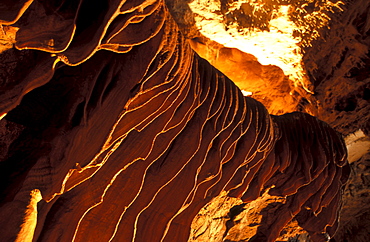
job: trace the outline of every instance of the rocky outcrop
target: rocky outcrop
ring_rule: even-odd
[[[252,97],[262,102],[271,113],[285,113],[294,110],[303,111],[319,117],[347,137],[351,162],[355,162],[359,167],[366,167],[366,158],[361,156],[369,152],[368,138],[369,112],[369,36],[369,1],[363,0],[323,1],[272,1],[224,0],[199,1],[195,0],[185,7],[184,1],[173,1],[171,12],[175,17],[176,21],[181,22],[180,27],[185,26],[187,36],[193,39],[193,48],[234,81],[239,87],[252,92]],[[349,231],[353,228],[368,228],[368,219],[360,219],[362,213],[354,212],[359,206],[354,204],[367,204],[366,195],[352,197],[343,210],[342,222],[339,231]],[[278,82],[283,78],[268,78],[270,65],[262,65],[266,58],[283,59],[283,63],[278,61],[275,67],[284,71],[285,77],[289,85],[281,85],[287,82]],[[359,194],[365,194],[369,188],[364,179],[359,179],[361,173],[356,172],[357,169],[353,163],[351,179]],[[298,71],[300,65],[304,71],[303,84],[311,91],[309,93],[300,84],[296,85],[289,69],[289,65],[296,65]],[[336,241],[354,240],[353,233],[342,232],[335,237]],[[246,74],[252,70],[261,70],[261,68],[267,71],[267,75],[258,76],[259,71],[254,71],[251,76]],[[350,142],[352,134],[363,140],[356,143]],[[238,67],[238,71],[232,72],[231,65]],[[240,239],[247,233],[239,230]],[[351,194],[348,186],[345,194]],[[345,227],[351,223],[350,229]]]
[[[351,169],[353,173],[347,184],[343,198],[343,208],[341,214],[341,223],[339,228],[335,237],[338,241],[343,241],[350,238],[354,241],[367,241],[368,239],[370,219],[369,218],[369,186],[370,176],[369,172],[370,162],[370,157],[368,153],[351,164]]]
[[[244,96],[231,80],[193,52],[187,41],[178,30],[163,1],[98,1],[92,2],[67,0],[62,2],[19,1],[3,23],[18,27],[16,46],[20,51],[10,50],[9,56],[18,60],[3,85],[1,96],[2,128],[4,136],[1,142],[6,144],[0,165],[1,179],[0,233],[4,241],[184,241],[189,238],[192,220],[204,206],[220,194],[239,198],[245,203],[252,202],[265,192],[284,200],[273,214],[262,214],[262,221],[249,241],[274,241],[285,226],[294,219],[317,241],[324,241],[335,233],[341,201],[341,191],[348,177],[347,156],[343,141],[337,133],[326,124],[307,114],[297,113],[281,116],[270,116],[264,106],[256,100]]]
[[[252,93],[252,97],[263,103],[271,114],[281,114],[294,111],[303,111],[318,117],[331,125],[342,134],[347,135],[366,126],[369,115],[369,46],[369,2],[365,0],[321,1],[299,1],[295,0],[279,1],[219,0],[202,1],[195,0],[190,3],[186,1],[168,1],[171,12],[188,38],[192,39],[193,47],[198,53],[230,78],[241,88]],[[239,70],[233,72],[233,67]]]

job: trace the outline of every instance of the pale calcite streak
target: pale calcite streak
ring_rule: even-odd
[[[346,144],[348,151],[348,161],[351,163],[356,161],[360,159],[364,155],[370,151],[370,141],[369,137],[364,134],[362,130],[358,130],[352,134],[348,135],[345,139]]]
[[[33,240],[34,233],[37,223],[37,205],[38,203],[42,198],[40,190],[36,189],[35,189],[31,191],[29,203],[25,212],[23,223],[21,226],[21,229],[17,235],[16,242],[32,242]]]

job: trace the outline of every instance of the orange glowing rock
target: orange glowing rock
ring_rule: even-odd
[[[247,202],[255,200],[268,188],[273,196],[286,197],[286,202],[273,218],[259,227],[254,239],[275,240],[284,226],[294,218],[314,237],[323,240],[323,233],[334,234],[337,223],[342,187],[347,179],[348,170],[345,147],[339,135],[326,124],[307,114],[295,113],[283,116],[270,116],[263,104],[249,97],[245,97],[233,82],[203,59],[194,53],[161,0],[121,1],[101,1],[95,5],[82,1],[67,0],[62,2],[33,2],[15,24],[19,27],[17,47],[31,53],[27,58],[34,61],[30,69],[19,75],[7,92],[2,93],[1,113],[7,113],[4,120],[25,126],[22,133],[0,163],[3,178],[0,214],[0,233],[5,241],[21,237],[25,240],[50,241],[186,241],[189,237],[192,221],[200,209],[221,193],[226,192]],[[26,5],[19,5],[14,12],[22,12]]]

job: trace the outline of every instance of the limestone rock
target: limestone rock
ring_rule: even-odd
[[[100,1],[92,2],[68,0],[64,1],[17,1],[13,4],[5,0],[0,9],[9,8],[9,12],[3,15],[2,23],[18,28],[14,44],[18,51],[10,49],[2,54],[1,61],[15,60],[9,73],[4,72],[0,100],[1,126],[6,146],[1,153],[0,227],[2,240],[67,241],[187,241],[192,229],[197,230],[191,223],[199,224],[197,212],[214,205],[211,201],[216,201],[227,194],[233,207],[226,215],[225,227],[214,233],[213,238],[236,238],[236,220],[244,208],[244,203],[262,203],[260,211],[247,210],[256,214],[257,224],[250,233],[250,241],[275,241],[281,234],[284,238],[307,231],[314,240],[323,241],[334,234],[338,224],[342,190],[349,174],[346,150],[341,136],[328,125],[312,116],[299,112],[273,117],[261,103],[250,97],[244,97],[235,83],[194,52],[162,0]],[[276,71],[271,74],[279,79],[278,85],[289,86],[282,72]],[[235,50],[241,63],[245,55]],[[301,228],[287,230],[296,222]],[[256,66],[264,68],[251,58]]]

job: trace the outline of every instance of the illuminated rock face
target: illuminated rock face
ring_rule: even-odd
[[[192,45],[197,52],[230,78],[241,88],[253,92],[252,97],[263,103],[270,113],[279,114],[294,111],[303,111],[309,113],[330,124],[333,128],[349,138],[353,135],[361,141],[354,145],[347,143],[350,147],[349,155],[355,159],[351,165],[353,171],[345,192],[345,199],[339,231],[335,237],[336,241],[367,241],[370,225],[367,212],[370,208],[368,193],[369,189],[368,158],[360,156],[369,152],[369,140],[370,108],[370,80],[369,76],[370,64],[370,2],[366,0],[321,1],[317,0],[258,1],[246,0],[221,0],[199,1],[195,0],[185,7],[184,1],[174,1],[171,11],[188,37],[192,39]],[[245,223],[238,217],[230,231],[231,234],[239,233],[240,237],[228,237],[232,242],[248,238],[241,225]],[[303,69],[301,83],[291,73],[298,72]],[[278,73],[270,64],[284,73],[285,77]],[[283,9],[288,9],[288,15],[284,14]],[[301,84],[309,88],[310,92],[304,89]],[[361,137],[360,133],[364,133],[367,137]],[[288,68],[296,65],[301,68]],[[262,14],[267,18],[259,19]],[[226,211],[223,216],[228,220]]]
[[[8,113],[1,121],[4,146],[0,164],[1,180],[0,234],[5,241],[102,241],[188,241],[193,219],[204,206],[220,194],[238,198],[247,203],[256,199],[266,190],[283,200],[273,217],[265,216],[250,241],[274,241],[280,232],[293,218],[317,241],[323,241],[334,234],[337,224],[342,188],[348,177],[347,156],[343,141],[337,133],[326,124],[307,114],[295,113],[278,116],[270,116],[264,106],[252,98],[244,97],[234,83],[193,52],[186,40],[178,30],[162,1],[112,1],[80,2],[71,0],[60,3],[20,1],[13,5],[6,1],[12,10],[1,22],[18,28],[16,44],[21,51],[8,50],[9,56],[16,59],[17,63],[8,75],[1,94],[1,113]]]
[[[281,114],[298,110],[307,112],[327,122],[346,135],[359,129],[366,123],[370,113],[368,92],[370,86],[368,69],[369,63],[369,0],[288,0],[284,1],[268,0],[211,0],[207,1],[195,0],[188,4],[184,1],[168,1],[171,12],[188,38],[192,39],[192,45],[199,54],[236,83],[240,88],[253,93],[252,97],[263,103],[271,114]],[[232,70],[238,68],[237,72]]]

